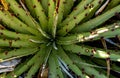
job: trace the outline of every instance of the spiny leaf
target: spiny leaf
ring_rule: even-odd
[[[60,37],[58,41],[57,42],[58,44],[62,44],[66,45],[80,42],[84,42],[88,41],[97,40],[103,37],[103,38],[107,38],[114,37],[117,35],[119,36],[120,28],[119,29],[120,25],[119,23],[117,24],[118,23],[114,24],[104,27],[100,28],[90,32],[86,32],[78,34],[71,35],[64,37]]]
[[[53,0],[49,0],[48,7],[48,24],[49,28],[48,26],[48,31],[52,36],[53,32],[54,24],[55,14],[54,16],[55,10],[55,1]],[[56,20],[56,22],[57,22],[57,21]]]
[[[28,40],[33,38],[37,38],[36,37],[31,35],[23,34],[17,32],[13,32],[5,29],[1,29],[3,30],[0,30],[1,35],[0,36],[2,36],[8,38],[12,38],[17,40],[21,39],[19,40]]]
[[[36,60],[35,58],[36,62],[35,60],[34,63],[30,69],[29,69],[26,77],[24,78],[32,78],[33,75],[38,71],[40,66],[42,65],[44,61],[45,51],[43,51],[43,50],[39,52],[39,56],[38,54]],[[38,61],[40,62],[37,62]]]
[[[64,78],[62,73],[61,70],[59,63],[57,59],[57,55],[56,57],[55,53],[52,53],[57,51],[54,50],[51,54],[49,61],[50,70],[49,73],[50,71],[49,75],[50,73],[49,77],[52,78]],[[52,62],[52,63],[51,64],[51,62]]]
[[[115,15],[115,13],[120,12],[120,7],[119,9],[120,5],[117,6],[109,10],[103,14],[99,16],[95,17],[97,18],[91,19],[91,20],[80,25],[73,29],[72,32],[78,33],[92,30],[94,28],[95,28],[109,19]]]
[[[27,11],[23,10],[22,6],[15,1],[17,0],[6,0],[10,6],[9,5],[10,9],[11,10],[12,10],[16,16],[20,18],[24,23],[33,28],[35,28],[35,24],[32,19],[34,18],[30,17],[30,15]],[[28,21],[28,19],[29,19],[29,20]]]
[[[32,2],[31,1],[33,8],[33,9],[35,13],[37,19],[39,20],[41,28],[44,30],[47,30],[47,22],[48,24],[47,18],[44,11],[43,6],[42,8],[41,4],[39,0],[31,0]]]
[[[64,17],[65,17],[70,13],[72,8],[74,4],[74,1],[72,0],[65,0],[64,3],[65,8],[64,6],[65,10],[64,8]]]
[[[69,22],[69,21],[74,19],[74,17],[75,17],[80,13],[83,11],[84,11],[84,8],[85,10],[88,6],[86,5],[88,4],[93,1],[91,0],[82,0],[73,10],[69,15],[69,16],[64,19],[66,20],[63,20],[59,27],[60,28]]]
[[[41,63],[42,65],[43,58],[45,55],[45,45],[42,45],[40,50],[37,49],[38,52],[31,58],[27,61],[26,60],[25,64],[22,64],[19,66],[12,72],[7,75],[7,77],[12,77],[10,78],[17,77],[27,70],[30,68],[28,67],[31,67],[35,62],[36,64],[36,60],[40,60],[40,57],[43,57],[41,59],[42,61],[38,63]],[[11,74],[15,73],[14,74],[14,75]],[[31,73],[31,70],[30,71]],[[28,76],[29,76],[29,75],[28,74]]]
[[[0,54],[0,58],[1,62],[8,60],[9,60],[22,57],[25,56],[33,54],[39,49],[35,48],[31,48],[33,49],[29,48],[23,48],[19,49],[15,49],[8,52],[8,51],[1,53]]]
[[[72,44],[74,45],[68,45],[70,46],[66,45],[68,46],[63,46],[64,49],[68,51],[72,51],[73,53],[77,53],[78,54],[90,56],[99,58],[104,59],[110,58],[110,60],[115,61],[116,61],[120,62],[120,55],[116,53],[116,52],[112,50],[108,50],[108,52],[105,51],[105,50],[97,48],[93,48],[88,46],[86,46],[82,45],[84,46],[80,45],[82,46],[76,45]]]
[[[42,7],[43,7],[46,14],[47,16],[48,10],[48,0],[40,0],[41,2]]]
[[[91,77],[93,76],[97,78],[102,78],[100,77],[105,78],[107,77],[103,74],[100,74],[98,70],[97,72],[96,68],[95,70],[94,67],[90,67],[89,64],[87,66],[80,64],[81,61],[84,65],[84,63],[87,64],[86,62],[76,55],[74,54],[68,54],[70,57],[81,70],[84,70],[81,72],[89,74]]]
[[[0,47],[33,47],[38,45],[38,44],[30,42],[31,41],[26,41],[22,40],[24,41],[20,40],[12,40],[4,39],[0,39]]]
[[[84,78],[86,76],[82,74],[81,70],[79,70],[79,69],[70,58],[69,58],[61,47],[59,47],[59,51],[57,53],[59,58],[60,58],[65,61],[65,62],[71,70],[79,76]]]
[[[80,13],[76,16],[74,16],[74,19],[70,21],[66,24],[65,23],[65,27],[64,25],[59,31],[58,29],[58,33],[57,31],[58,35],[64,36],[69,32],[78,24],[86,17],[87,17],[88,13],[89,15],[93,9],[97,7],[95,6],[101,5],[97,2],[99,1],[93,1],[93,5],[95,5],[88,8],[81,13]]]
[[[35,35],[39,35],[40,37],[40,32],[39,34],[37,30],[36,32],[36,30],[31,28],[19,20],[13,15],[7,11],[0,11],[0,18],[3,23],[7,25],[7,27],[14,29],[16,32],[26,33],[30,34],[30,33]]]

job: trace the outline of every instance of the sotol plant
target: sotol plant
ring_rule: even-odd
[[[115,50],[109,50],[105,42],[107,41],[114,44],[118,47],[120,47],[119,45],[109,40],[109,38],[118,37],[120,40],[120,21],[118,20],[113,21],[104,23],[116,14],[120,15],[119,14],[120,10],[120,0],[111,0],[106,9],[99,15],[95,16],[96,11],[101,12],[101,7],[107,0],[79,0],[75,1],[71,0],[1,0],[2,4],[0,5],[5,8],[3,10],[1,7],[0,14],[0,62],[2,62],[14,59],[21,58],[21,63],[15,67],[15,70],[10,72],[1,74],[1,78],[18,78],[22,73],[27,73],[25,78],[30,78],[38,72],[41,77],[47,69],[49,78],[68,78],[66,77],[75,78],[105,78],[109,77],[111,78],[115,78],[114,74],[110,74],[110,70],[120,72],[120,67],[116,63],[120,63],[120,52]],[[102,40],[103,44],[105,48],[95,47],[89,46],[92,44],[85,44],[87,43],[96,41],[97,40]],[[94,45],[99,45],[98,43]],[[97,10],[100,8],[100,11]]]

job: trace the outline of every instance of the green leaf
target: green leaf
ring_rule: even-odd
[[[72,20],[67,22],[67,24],[65,24],[60,30],[59,29],[57,33],[59,34],[57,35],[64,36],[74,28],[75,28],[75,26],[81,22],[84,18],[88,16],[88,14],[89,14],[93,11],[91,10],[95,10],[93,9],[97,7],[96,6],[100,5],[98,2],[100,1],[93,1],[93,3],[91,3],[95,6],[92,6],[85,10],[81,13],[77,14],[79,15],[74,16],[74,20],[73,18]]]
[[[86,32],[78,34],[71,35],[64,37],[59,37],[59,40],[57,42],[58,44],[62,44],[66,45],[75,43],[82,42],[90,41],[97,40],[101,38],[111,38],[116,36],[117,34],[119,37],[120,33],[120,24],[118,21],[117,23],[110,25],[97,29],[90,32]]]
[[[19,49],[15,49],[10,51],[6,51],[2,53],[0,53],[0,61],[1,59],[0,63],[1,62],[13,59],[18,58],[25,56],[27,56],[35,53],[35,51],[36,53],[38,49],[36,48],[21,48]]]
[[[92,0],[82,0],[73,10],[69,15],[69,16],[64,19],[66,20],[63,20],[59,27],[60,28],[65,25],[70,21],[74,19],[74,17],[75,17],[86,9],[84,8],[87,7],[87,3],[88,5],[91,1],[92,3]],[[67,4],[63,4],[65,5]],[[66,7],[67,6],[65,6],[65,7]]]
[[[53,52],[57,52],[54,50],[53,50],[49,58],[49,69],[50,67],[49,73],[49,77],[52,78],[64,78],[59,64],[56,54]]]
[[[44,11],[43,6],[42,8],[41,4],[39,0],[31,0],[31,1],[33,8],[34,11],[37,19],[39,20],[40,25],[43,30],[47,30],[47,22],[48,24],[47,18]]]
[[[8,2],[10,6],[9,5],[10,9],[11,10],[12,10],[16,16],[17,17],[19,17],[22,21],[23,22],[29,26],[35,29],[35,22],[34,24],[33,19],[30,15],[30,13],[24,10],[21,5],[16,2],[16,0],[6,0],[6,2]],[[29,19],[29,20],[28,21],[28,19]]]
[[[12,40],[4,39],[0,39],[0,47],[33,47],[38,45],[38,44],[30,42],[31,41],[27,41],[17,40]]]
[[[9,28],[13,29],[17,32],[25,33],[30,34],[32,34],[40,36],[40,33],[36,30],[32,28],[31,28],[22,22],[9,12],[7,11],[1,11],[0,9],[0,18],[3,23]]]
[[[47,16],[48,10],[48,0],[40,0],[42,7],[43,7],[46,14]]]
[[[79,54],[89,56],[95,57],[99,58],[104,59],[110,58],[110,60],[120,62],[120,57],[119,53],[117,53],[113,50],[107,50],[107,52],[103,49],[97,48],[93,47],[95,48],[89,46],[83,45],[79,45],[74,44],[70,45],[64,46],[62,47],[67,51],[68,51]],[[110,53],[110,54],[109,55],[109,53]]]
[[[72,53],[70,54],[68,53],[69,56],[81,70],[83,70],[84,73],[86,73],[91,76],[94,75],[94,77],[98,78],[102,78],[100,77],[105,78],[107,77],[103,74],[101,73],[100,75],[99,70],[98,72],[95,68],[94,70],[94,67],[90,67],[89,64],[90,63],[87,63],[79,57],[76,55]]]
[[[109,10],[103,14],[96,17],[97,18],[91,19],[91,20],[84,23],[80,25],[79,25],[72,30],[71,32],[76,33],[85,32],[86,31],[90,31],[95,28],[97,27],[109,19],[115,15],[115,13],[119,13],[120,11],[120,7],[119,9],[120,5],[117,6]]]
[[[64,61],[73,72],[77,74],[77,75],[82,77],[83,78],[86,76],[84,75],[83,75],[81,71],[74,63],[68,56],[65,52],[61,47],[61,46],[58,47],[59,49],[57,53],[59,58],[61,58],[63,61],[64,59]]]
[[[70,13],[72,8],[74,4],[74,1],[72,0],[65,0],[64,5],[65,6],[64,9],[65,7],[64,12],[64,17],[65,17]]]

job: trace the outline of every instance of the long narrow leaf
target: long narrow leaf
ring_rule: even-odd
[[[10,40],[4,39],[0,39],[0,47],[34,47],[36,45],[37,47],[38,44],[30,42],[31,41],[27,41],[15,40]]]
[[[120,33],[119,35],[120,30],[119,26],[120,28],[120,23],[115,23],[117,24],[112,24],[112,25],[100,28],[90,32],[86,32],[78,34],[72,35],[67,36],[69,37],[65,36],[67,37],[60,37],[57,43],[59,44],[63,44],[66,45],[74,43],[83,42],[97,40],[101,38],[108,38],[115,37],[117,34],[119,37]]]
[[[66,54],[62,48],[60,47],[59,46],[59,51],[56,53],[59,55],[59,59],[60,57],[63,61],[64,59],[64,61],[68,66],[71,70],[79,76],[83,77],[84,78],[86,76],[84,75],[83,75],[81,71],[73,62]]]
[[[112,50],[108,50],[108,52],[105,51],[105,50],[97,48],[93,48],[88,46],[82,46],[84,45],[78,46],[80,45],[76,45],[72,44],[74,45],[64,46],[63,48],[68,51],[79,54],[89,56],[97,57],[98,58],[105,59],[110,58],[110,60],[115,61],[116,61],[120,62],[120,55],[116,53],[116,52]],[[109,53],[110,53],[110,54],[109,55]]]
[[[66,24],[65,23],[65,27],[64,25],[59,31],[58,29],[58,34],[62,36],[64,36],[69,32],[78,24],[86,17],[89,15],[87,14],[90,14],[94,8],[97,8],[95,7],[101,4],[97,3],[100,1],[95,1],[97,0],[93,1],[93,3],[91,3],[95,6],[89,7],[89,8],[85,10],[81,13],[74,17],[74,19],[70,21]]]
[[[29,48],[20,48],[22,49],[17,49],[7,52],[8,51],[1,53],[0,54],[0,58],[1,62],[4,61],[10,60],[15,58],[19,58],[25,56],[33,54],[39,49],[35,48],[31,48],[33,49]]]
[[[73,10],[69,15],[70,16],[66,17],[65,21],[64,19],[63,21],[60,25],[60,27],[58,28],[60,28],[66,24],[71,20],[75,18],[73,17],[75,17],[80,13],[83,11],[84,11],[84,9],[88,8],[87,7],[87,3],[88,5],[91,1],[92,3],[92,0],[82,0]],[[85,7],[86,7],[87,8],[85,8]]]
[[[76,63],[79,68],[83,70],[83,72],[89,74],[91,77],[93,75],[97,78],[102,78],[100,77],[105,78],[107,77],[103,74],[101,73],[100,75],[99,71],[98,71],[95,69],[89,66],[89,63],[87,66],[80,64],[80,62],[88,64],[83,60],[79,58],[81,57],[76,56],[78,55],[72,54],[68,54],[72,60]]]
[[[35,24],[30,16],[27,11],[23,10],[22,6],[15,1],[17,0],[6,0],[10,6],[9,6],[11,10],[15,13],[15,15],[21,19],[24,23],[33,28],[35,28]],[[28,19],[29,19],[29,20],[28,21]]]
[[[49,77],[52,78],[63,78],[63,77],[59,63],[55,54],[56,53],[51,53],[49,61],[50,70],[49,71],[49,75],[50,73]],[[54,51],[53,50],[53,52],[54,52]]]
[[[89,20],[91,21],[86,22],[81,25],[78,26],[71,31],[77,33],[93,30],[92,29],[97,27],[98,27],[98,26],[106,21],[115,15],[115,13],[116,13],[120,12],[120,7],[119,9],[120,5],[119,5],[115,7],[114,8],[109,10],[103,14],[99,16],[96,17],[96,18]]]

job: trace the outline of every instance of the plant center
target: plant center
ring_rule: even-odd
[[[47,46],[51,45],[49,46],[51,46],[56,50],[57,50],[56,39],[57,38],[53,38],[49,39]]]

